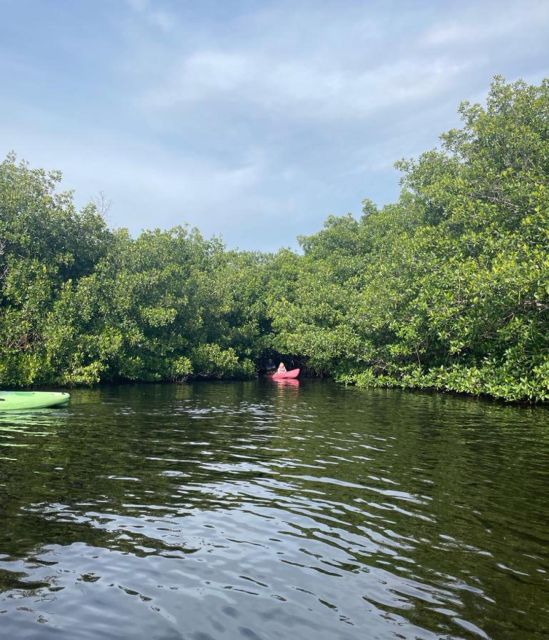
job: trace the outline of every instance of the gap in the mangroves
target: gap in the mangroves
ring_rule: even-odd
[[[0,637],[66,640],[118,639],[147,640],[275,639],[310,640],[415,638],[541,640],[549,627],[549,415],[546,409],[520,408],[451,396],[339,387],[330,382],[306,380],[297,385],[278,385],[268,381],[124,386],[74,391],[70,407],[0,417]]]

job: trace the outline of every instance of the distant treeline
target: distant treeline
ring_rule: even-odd
[[[165,231],[147,231],[133,239],[126,230],[110,230],[94,203],[77,212],[70,194],[58,192],[59,173],[30,168],[10,154],[0,165],[0,387],[90,384],[107,381],[176,381],[191,378],[253,377],[271,359],[305,367],[309,372],[353,384],[451,390],[512,400],[542,401],[549,399],[549,221],[548,178],[549,81],[538,86],[494,80],[485,107],[465,103],[459,108],[464,125],[441,136],[441,147],[397,165],[403,174],[400,200],[380,210],[365,200],[362,217],[330,217],[318,234],[300,238],[302,254],[283,249],[275,254],[230,251],[218,240],[205,240],[198,231],[180,227]]]

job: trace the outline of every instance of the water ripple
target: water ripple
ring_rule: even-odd
[[[0,623],[6,637],[72,639],[123,638],[204,640],[222,638],[275,639],[442,638],[541,638],[549,623],[549,502],[545,488],[549,477],[549,436],[547,412],[504,407],[456,398],[384,391],[363,392],[319,382],[288,388],[259,383],[175,386],[138,386],[76,392],[70,409],[2,417],[0,424]]]

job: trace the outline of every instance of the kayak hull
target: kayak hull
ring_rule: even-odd
[[[17,411],[33,409],[39,409],[66,404],[69,400],[70,394],[62,392],[34,392],[12,391],[0,391],[0,412],[7,411]]]
[[[298,368],[299,369],[295,369],[281,373],[277,373],[273,374],[272,379],[275,380],[280,380],[297,379],[300,373],[300,369]]]

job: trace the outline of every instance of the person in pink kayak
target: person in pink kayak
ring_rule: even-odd
[[[287,370],[283,362],[282,361],[279,365],[276,373],[279,374],[288,372],[287,371]]]

